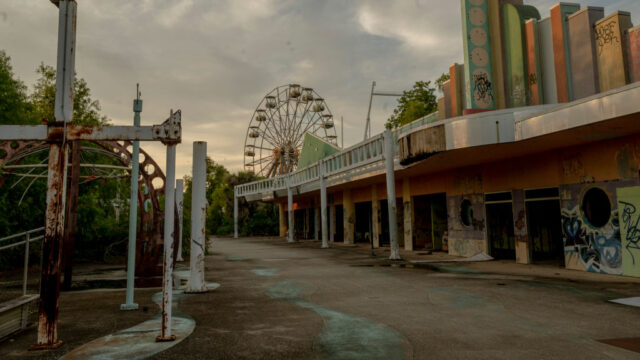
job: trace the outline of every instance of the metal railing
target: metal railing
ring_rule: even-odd
[[[307,184],[320,180],[322,166],[325,178],[328,177],[339,176],[352,170],[370,165],[384,160],[384,134],[380,134],[364,141],[318,161],[318,162],[289,174],[253,182],[236,186],[235,189],[237,196],[243,196],[255,194],[259,194],[276,191]],[[397,135],[394,131],[394,140]]]
[[[2,238],[0,238],[0,243],[11,240],[19,239],[20,238],[24,238],[24,240],[10,244],[6,245],[0,246],[0,251],[24,245],[25,247],[24,259],[23,280],[22,288],[23,296],[27,294],[27,282],[28,278],[30,243],[44,239],[44,234],[37,236],[33,236],[39,233],[44,232],[44,227],[39,228],[16,234]]]

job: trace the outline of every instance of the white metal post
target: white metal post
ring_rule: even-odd
[[[206,197],[206,166],[207,142],[193,142],[193,170],[191,222],[190,263],[190,277],[187,288],[187,293],[201,293],[207,291],[204,275],[204,255],[206,243],[205,225],[207,200]]]
[[[324,173],[324,164],[321,160],[320,167],[321,202],[320,210],[321,212],[321,223],[322,229],[321,233],[322,239],[322,248],[329,248],[328,242],[329,238],[328,230],[327,207],[327,191],[325,178]]]
[[[139,141],[134,141],[132,147],[132,166],[130,184],[130,202],[129,225],[128,247],[126,297],[125,304],[121,304],[120,310],[137,310],[139,306],[134,302],[135,270],[136,245],[137,237],[137,210],[138,200],[139,178]],[[142,110],[143,103],[140,97],[139,86],[137,86],[136,97],[133,102],[134,120],[134,126],[140,126],[141,122],[140,118],[140,114]]]
[[[395,182],[393,148],[393,133],[389,130],[384,131],[384,152],[386,172],[387,198],[388,205],[390,245],[390,260],[400,260],[401,258],[399,252],[397,218],[397,211],[395,187]]]
[[[182,248],[183,226],[183,209],[184,187],[184,179],[176,179],[176,193],[175,195],[176,199],[176,203],[178,215],[178,240],[179,244],[178,247],[178,251],[176,261],[180,262],[184,261],[182,254]]]
[[[173,274],[173,268],[174,264],[173,255],[174,212],[175,200],[175,174],[176,144],[167,144],[166,166],[165,193],[164,245],[163,282],[162,313],[162,322],[161,333],[156,339],[156,341],[171,341],[175,340],[175,336],[171,334],[172,316]]]
[[[238,189],[234,188],[234,207],[233,211],[234,219],[234,238],[238,239],[238,211],[239,213],[238,205],[238,201],[237,190]]]
[[[294,239],[294,220],[293,199],[293,195],[291,185],[291,178],[289,177],[287,178],[288,204],[288,242],[292,243],[292,242],[296,241]]]

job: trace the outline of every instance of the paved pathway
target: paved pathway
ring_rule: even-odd
[[[503,359],[640,359],[640,354],[602,343],[597,340],[640,337],[640,309],[612,303],[608,300],[640,293],[638,283],[616,283],[550,279],[523,275],[490,274],[462,264],[415,267],[406,267],[346,249],[321,250],[318,242],[287,244],[281,239],[247,239],[215,239],[212,244],[213,254],[207,258],[207,280],[222,283],[220,289],[213,293],[190,297],[179,304],[183,311],[192,315],[197,323],[194,333],[178,345],[153,357],[159,359],[181,358],[186,359],[216,358],[225,359]]]

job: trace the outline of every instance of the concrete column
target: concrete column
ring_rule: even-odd
[[[287,192],[288,190],[288,242],[292,243],[295,241],[294,238],[294,219],[293,200],[292,187],[291,189],[290,179],[288,179],[288,183],[289,181]]]
[[[239,207],[237,193],[235,187],[234,189],[234,207],[233,211],[234,219],[234,238],[238,239],[238,219],[239,213],[238,215],[239,210],[238,205]]]
[[[329,232],[330,242],[335,242],[336,224],[336,207],[337,206],[333,205],[329,207],[329,224],[330,228]]]
[[[372,232],[373,248],[379,248],[380,244],[380,237],[382,233],[381,220],[381,209],[380,202],[378,198],[377,189],[377,185],[372,185]]]
[[[628,53],[626,37],[627,30],[632,27],[631,17],[630,13],[619,11],[596,22],[595,31],[602,40],[598,43],[599,48],[597,54],[597,62],[599,78],[600,91],[605,92],[629,84],[628,57]],[[607,35],[611,41],[606,41]]]
[[[207,200],[206,197],[206,162],[207,142],[193,142],[193,166],[191,222],[190,263],[190,278],[188,282],[187,292],[194,293],[206,292],[207,290],[204,278],[204,255],[206,243],[205,225]]]
[[[184,260],[182,256],[182,247],[183,225],[183,206],[184,184],[184,180],[179,178],[176,182],[176,194],[175,192],[176,205],[178,212],[178,227],[179,225],[178,232],[178,243],[179,241],[178,249],[178,253],[175,261],[183,262]]]
[[[390,255],[390,260],[400,260],[401,258],[399,253],[398,238],[397,210],[396,201],[395,184],[394,163],[394,159],[393,155],[394,151],[393,142],[393,134],[390,130],[386,130],[384,134],[384,152],[386,172],[386,178],[389,221],[390,247],[391,248]]]
[[[404,244],[405,250],[413,251],[413,234],[414,212],[413,210],[414,206],[410,191],[410,182],[408,178],[403,180],[403,215],[404,219],[403,223],[404,237]]]
[[[163,281],[161,323],[161,334],[157,336],[156,341],[174,341],[176,336],[171,334],[172,326],[172,307],[173,285],[173,269],[174,265],[173,250],[174,217],[175,195],[175,178],[176,144],[167,144],[165,191],[165,208],[164,231],[164,240],[163,244],[164,250],[163,277]],[[196,213],[192,212],[192,217],[196,217]]]
[[[553,48],[555,67],[555,71],[557,95],[557,101],[560,103],[565,103],[573,100],[573,93],[571,63],[569,43],[568,16],[580,10],[580,4],[563,3],[559,3],[551,7],[550,11],[551,25],[553,41]]]
[[[351,190],[343,190],[343,212],[344,244],[355,244],[355,221],[356,217],[355,212],[355,205],[351,197]]]
[[[287,229],[287,225],[285,208],[283,204],[282,203],[278,203],[279,215],[279,236],[284,238],[285,236],[286,238]]]
[[[320,201],[320,212],[322,231],[321,229],[322,243],[322,248],[328,248],[329,235],[327,213],[327,195],[326,182],[324,176],[324,167],[321,162],[320,171],[321,192]]]

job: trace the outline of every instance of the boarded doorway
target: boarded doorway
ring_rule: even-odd
[[[528,236],[532,253],[532,260],[535,262],[548,262],[564,266],[564,254],[561,224],[561,212],[559,194],[558,188],[549,188],[547,189],[525,190],[525,196]]]

